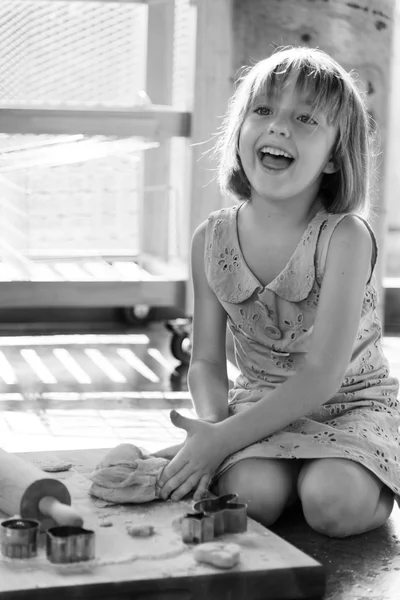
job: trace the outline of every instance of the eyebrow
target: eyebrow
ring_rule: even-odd
[[[270,101],[274,101],[276,99],[277,95],[278,94],[271,94],[267,95],[263,94],[257,94],[257,95],[253,97],[253,99],[251,103],[253,105],[260,102]],[[311,109],[313,108],[314,104],[312,100],[305,100],[299,99],[297,103],[300,105],[304,106]]]

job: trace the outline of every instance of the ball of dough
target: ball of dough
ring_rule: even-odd
[[[193,551],[194,557],[197,562],[210,564],[218,568],[225,569],[229,569],[235,566],[239,562],[240,556],[240,548],[237,544],[218,542],[211,542],[198,545]]]

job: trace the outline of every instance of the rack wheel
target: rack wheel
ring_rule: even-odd
[[[190,336],[186,333],[173,333],[171,340],[170,346],[171,352],[175,358],[185,365],[189,364],[191,355],[191,343]]]
[[[147,323],[151,320],[153,311],[152,307],[143,304],[135,305],[123,308],[123,315],[126,322],[130,324],[138,325]]]
[[[185,318],[180,318],[166,322],[166,327],[172,334],[170,345],[170,349],[173,356],[178,360],[185,365],[189,365],[191,354],[191,334],[192,326],[191,319]]]

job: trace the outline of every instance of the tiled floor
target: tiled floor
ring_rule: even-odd
[[[184,433],[172,426],[169,420],[170,407],[178,407],[182,414],[193,415],[183,373],[179,373],[178,363],[171,354],[169,348],[169,333],[160,325],[152,325],[136,335],[62,336],[0,338],[0,444],[5,450],[14,452],[112,447],[122,442],[132,442],[151,451],[175,444],[184,439]],[[384,337],[384,348],[393,372],[400,378],[400,337]],[[235,375],[235,367],[229,362],[231,381]]]

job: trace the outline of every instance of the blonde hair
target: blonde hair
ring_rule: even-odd
[[[333,147],[332,159],[337,169],[336,173],[323,175],[320,191],[321,199],[326,210],[331,213],[341,213],[354,212],[368,218],[370,202],[372,151],[372,134],[371,121],[362,96],[356,84],[354,76],[339,65],[336,61],[323,51],[304,47],[287,47],[274,52],[271,56],[246,69],[232,98],[215,146],[215,153],[219,160],[218,181],[222,192],[227,192],[242,200],[250,199],[251,193],[250,184],[242,167],[239,152],[239,138],[242,125],[256,98],[262,94],[273,94],[280,90],[292,75],[296,77],[295,81],[296,91],[303,93],[312,100],[313,111],[323,111],[327,116],[328,122],[338,127],[338,135]]]

